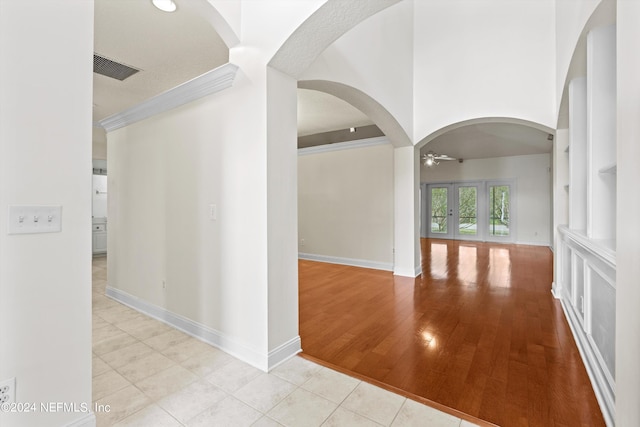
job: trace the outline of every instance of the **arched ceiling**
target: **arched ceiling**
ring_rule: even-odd
[[[371,0],[361,1],[327,0],[324,4],[296,29],[274,56],[268,64],[274,68],[297,79],[327,47],[341,36],[366,18],[400,1],[401,0]]]
[[[370,118],[359,110],[347,102],[327,93],[314,90],[304,89],[298,89],[298,136],[303,136],[356,127],[360,127],[374,124]]]

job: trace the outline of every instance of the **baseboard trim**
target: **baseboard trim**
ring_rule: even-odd
[[[522,241],[518,241],[514,244],[520,245],[539,246],[543,246],[551,248],[551,245],[547,242],[532,242]]]
[[[66,425],[65,427],[95,427],[96,425],[96,418],[94,413],[93,412],[89,412],[80,418],[75,421],[71,423]]]
[[[552,296],[556,299],[561,299],[562,297],[561,293],[561,289],[557,289],[557,284],[556,282],[552,282],[552,286],[551,290]]]
[[[417,266],[413,271],[408,269],[394,269],[392,273],[396,276],[409,277],[414,278],[419,276],[422,274],[422,270],[421,266]]]
[[[305,253],[298,253],[299,260],[300,259],[323,262],[335,264],[345,265],[366,268],[389,271],[393,271],[393,265],[390,263],[385,263],[373,261],[347,258],[330,256]]]
[[[268,358],[269,360],[269,369],[271,370],[293,357],[302,351],[301,346],[301,340],[298,335],[287,342],[284,343],[273,350],[269,352]]]
[[[273,363],[280,363],[301,351],[301,343],[299,335],[267,354],[238,342],[219,331],[175,313],[118,289],[107,285],[105,294],[109,297],[142,313],[160,321],[219,349],[261,370],[267,372],[274,367]]]

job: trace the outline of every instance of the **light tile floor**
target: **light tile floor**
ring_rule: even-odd
[[[349,426],[474,426],[465,421],[298,357],[293,358],[267,374],[209,345],[125,306],[105,296],[106,278],[106,256],[93,261],[93,402],[103,408],[109,405],[110,411],[96,412],[97,426],[222,426]]]

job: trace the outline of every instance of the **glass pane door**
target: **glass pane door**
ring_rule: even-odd
[[[511,195],[510,193],[510,185],[489,185],[488,189],[489,195],[489,225],[488,236],[491,238],[500,238],[502,237],[509,238],[511,234],[510,221]]]
[[[479,237],[478,226],[478,184],[470,185],[460,184],[455,186],[457,187],[457,217],[456,238],[463,239],[473,240]]]
[[[451,190],[452,186],[447,184],[441,185],[429,185],[429,205],[430,219],[429,234],[431,237],[452,238],[452,227],[451,220],[453,216],[451,198]]]

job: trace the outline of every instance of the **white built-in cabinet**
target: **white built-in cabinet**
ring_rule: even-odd
[[[584,361],[607,424],[613,425],[615,411],[616,241],[616,29],[613,25],[592,29],[587,36],[587,61],[586,76],[575,78],[569,83],[569,145],[566,151],[566,160],[569,164],[569,181],[566,187],[569,198],[569,212],[568,225],[559,227],[559,242],[556,259],[558,264],[554,294],[560,299]]]

